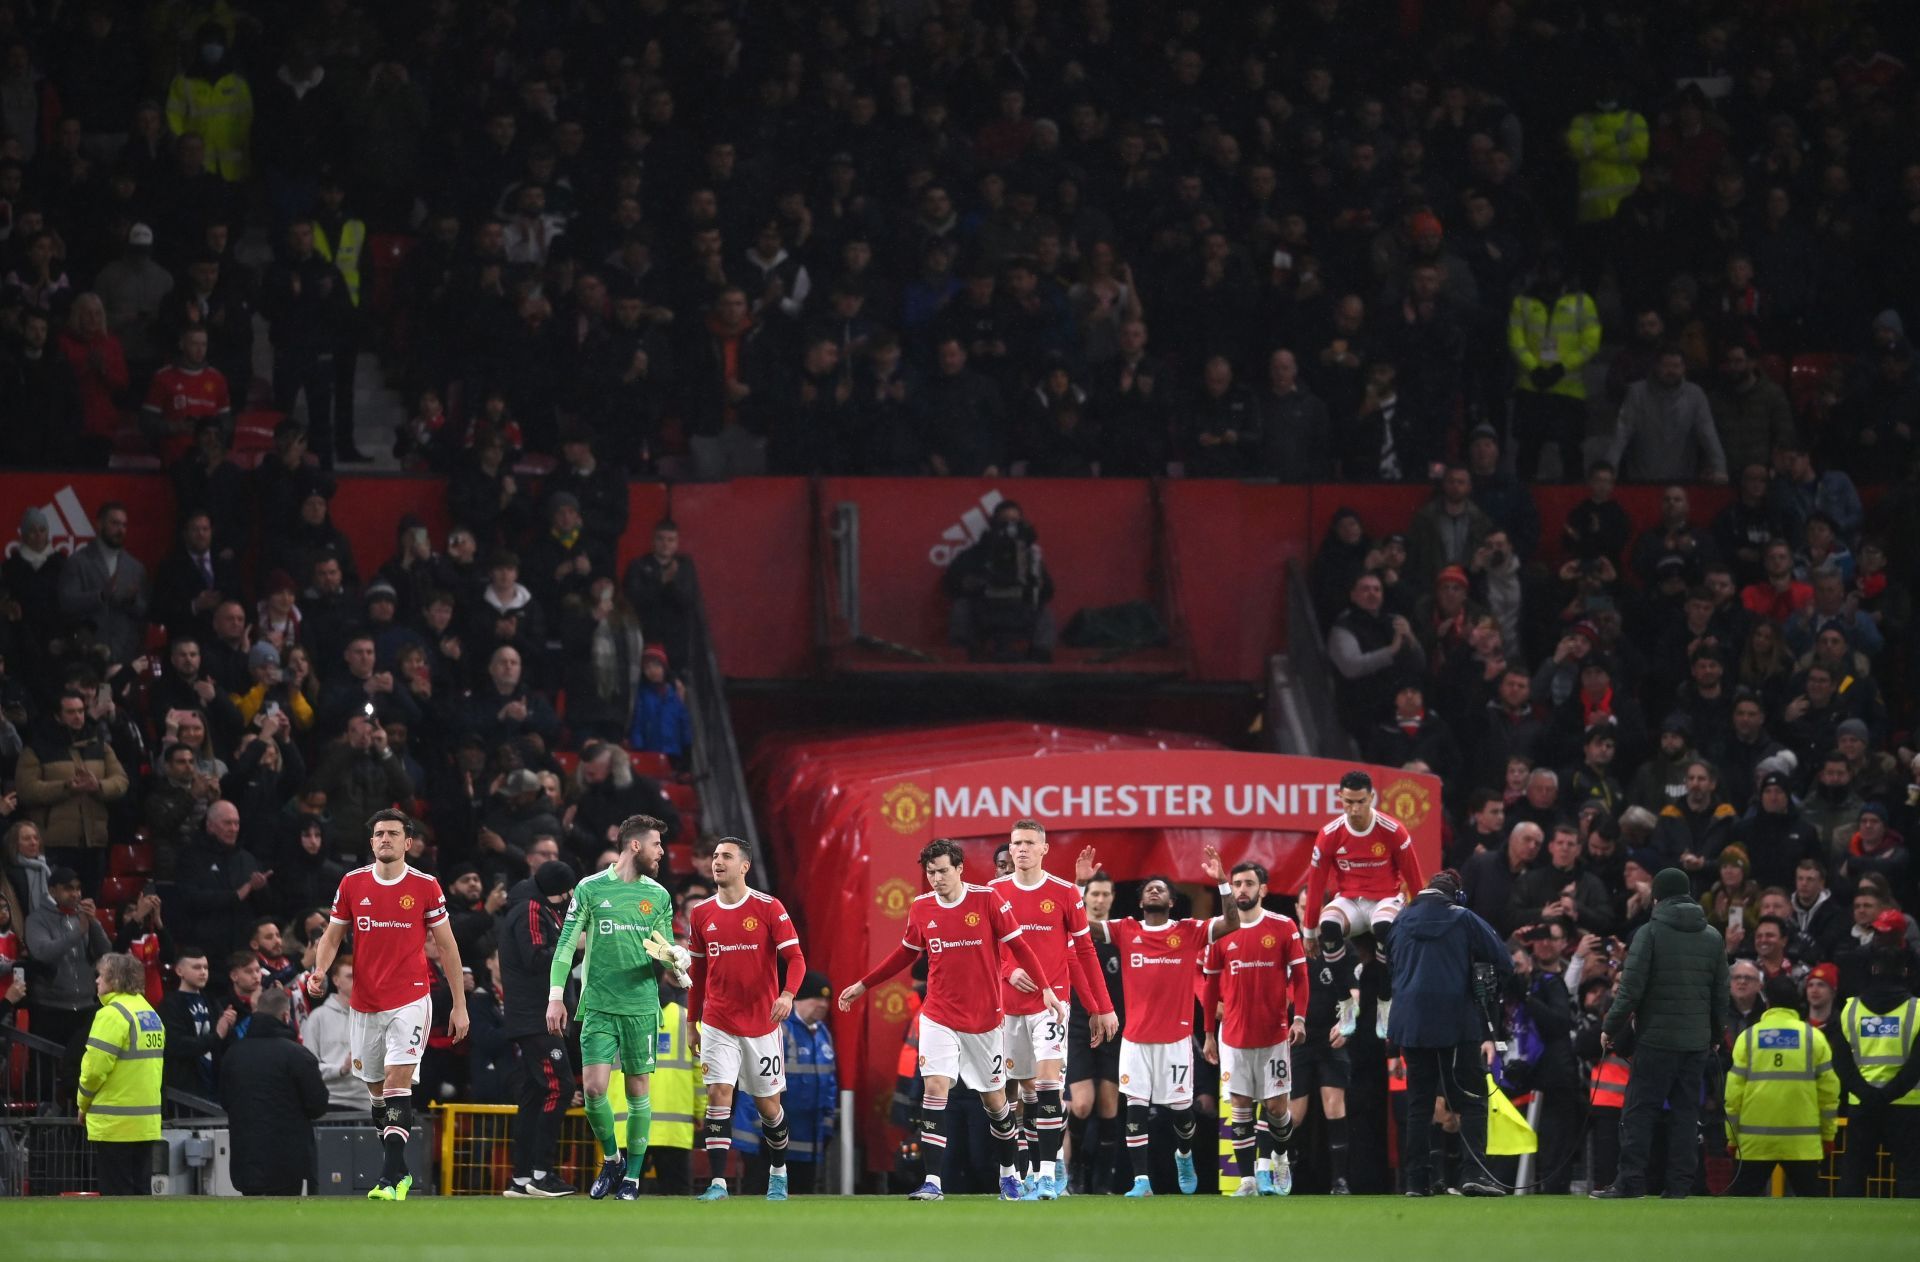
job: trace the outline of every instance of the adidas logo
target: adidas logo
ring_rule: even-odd
[[[937,922],[930,919],[927,923],[927,928],[932,929],[937,927]]]
[[[937,568],[945,569],[957,554],[979,540],[987,531],[992,513],[1005,498],[995,489],[982,494],[977,505],[964,510],[958,521],[944,530],[939,541],[929,551],[929,562]]]
[[[360,901],[359,906],[370,906],[372,905],[370,897],[363,897]]]
[[[709,922],[706,928],[707,931],[712,932],[717,931],[717,923],[713,922]]]
[[[61,553],[70,553],[94,540],[96,531],[73,487],[70,483],[54,493],[51,502],[40,507],[48,519],[50,548]],[[5,546],[4,556],[13,556],[18,550],[20,542],[16,538]]]
[[[604,899],[599,903],[599,907],[604,908],[611,908],[611,904],[609,900]]]

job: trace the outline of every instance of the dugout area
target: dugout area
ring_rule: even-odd
[[[967,843],[969,880],[982,884],[993,876],[992,853],[1019,817],[1037,818],[1049,827],[1048,871],[1071,881],[1078,851],[1093,844],[1102,867],[1121,882],[1163,872],[1178,882],[1201,882],[1202,847],[1215,844],[1228,866],[1247,858],[1267,866],[1273,890],[1294,892],[1305,884],[1313,836],[1337,811],[1334,788],[1352,762],[1228,751],[1202,738],[1167,732],[1119,732],[1013,722],[888,730],[856,736],[794,735],[766,741],[751,767],[751,778],[783,897],[799,924],[809,961],[840,987],[852,982],[895,946],[912,900],[927,889],[916,856],[928,841],[945,836]],[[911,980],[904,973],[877,987],[854,1013],[832,1015],[842,1085],[854,1087],[861,1102],[859,1133],[869,1169],[887,1169],[902,1134],[888,1124],[897,1054],[915,1005]],[[1423,872],[1435,868],[1441,849],[1440,783],[1435,777],[1370,766],[1383,810],[1410,826]]]

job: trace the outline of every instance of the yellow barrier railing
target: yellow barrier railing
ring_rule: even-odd
[[[451,1196],[499,1195],[513,1176],[512,1127],[517,1110],[511,1105],[435,1103],[432,1107],[437,1116],[439,1128],[439,1193]],[[600,1151],[582,1108],[568,1110],[561,1125],[555,1174],[584,1191],[600,1170]],[[626,1117],[624,1106],[615,1112],[616,1127],[624,1128]]]
[[[1841,1182],[1848,1134],[1847,1118],[1840,1118],[1833,1151],[1823,1163],[1819,1175],[1828,1196],[1838,1196]],[[1895,1189],[1895,1175],[1891,1154],[1882,1146],[1878,1151],[1874,1169],[1866,1180],[1865,1195],[1870,1198],[1893,1198]],[[1783,1197],[1787,1194],[1784,1171],[1776,1169],[1772,1175],[1771,1196]]]

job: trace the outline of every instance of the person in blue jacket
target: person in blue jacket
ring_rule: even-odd
[[[1505,946],[1488,923],[1458,901],[1462,890],[1457,872],[1445,868],[1434,875],[1395,921],[1392,967],[1395,1000],[1389,1018],[1388,1040],[1401,1048],[1406,1063],[1408,1110],[1403,1166],[1406,1196],[1429,1196],[1435,1191],[1430,1169],[1433,1102],[1441,1094],[1460,1119],[1460,1136],[1473,1164],[1464,1167],[1460,1193],[1471,1196],[1502,1196],[1505,1190],[1486,1173],[1487,1101],[1486,1073],[1493,1060],[1495,1033],[1474,994],[1473,973],[1475,964],[1490,964],[1503,982],[1514,970]]]
[[[690,715],[676,685],[668,676],[668,661],[666,651],[657,645],[648,645],[642,653],[642,675],[631,728],[629,742],[632,749],[667,754],[677,767],[683,764],[693,742]]]
[[[834,1136],[838,1110],[839,1087],[834,1046],[827,1022],[832,990],[826,975],[809,969],[781,1031],[787,1086],[782,1102],[789,1125],[788,1171],[790,1193],[815,1193],[821,1186],[827,1146]],[[733,1122],[733,1149],[746,1160],[748,1171],[743,1187],[765,1183],[765,1164],[757,1158],[760,1150],[758,1114],[750,1098],[737,1092]]]

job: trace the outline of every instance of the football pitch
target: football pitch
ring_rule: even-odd
[[[1920,1202],[1690,1199],[1684,1202],[1595,1203],[1571,1198],[1528,1197],[1502,1201],[1373,1197],[1246,1200],[1160,1197],[1144,1202],[1077,1197],[1051,1204],[1004,1204],[977,1197],[924,1205],[883,1198],[808,1198],[777,1205],[743,1197],[715,1205],[647,1198],[635,1203],[422,1198],[399,1206],[330,1198],[301,1200],[211,1199],[12,1201],[0,1208],[0,1234],[7,1256],[35,1262],[137,1258],[199,1262],[252,1262],[366,1256],[417,1262],[462,1262],[485,1257],[580,1255],[599,1246],[635,1250],[640,1257],[775,1257],[784,1262],[906,1258],[916,1262],[1101,1259],[1130,1256],[1198,1257],[1242,1239],[1235,1256],[1378,1256],[1375,1250],[1397,1250],[1410,1259],[1472,1258],[1477,1262],[1607,1253],[1642,1244],[1659,1257],[1773,1256],[1819,1240],[1852,1256],[1904,1257],[1920,1227]]]

